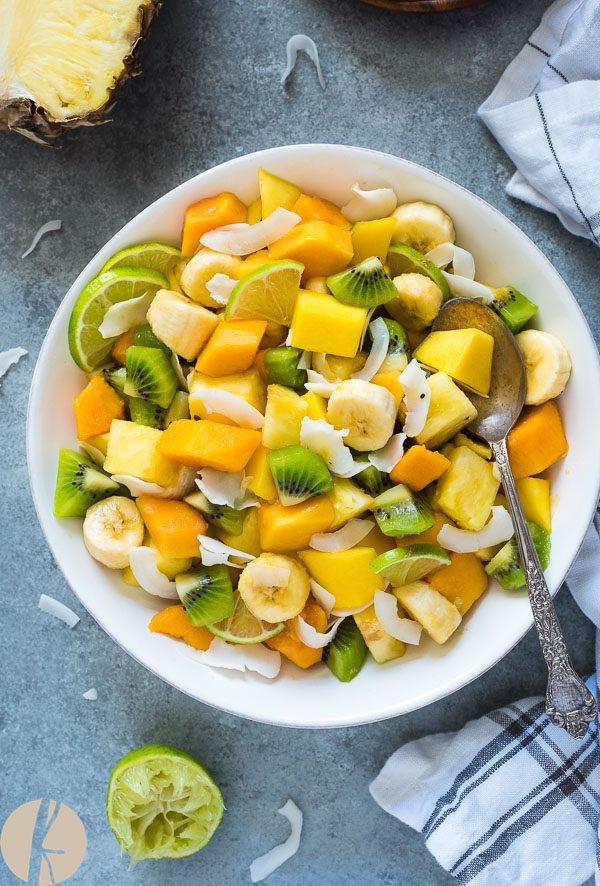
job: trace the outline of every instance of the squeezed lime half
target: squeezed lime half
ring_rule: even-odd
[[[299,290],[300,281],[304,268],[302,263],[290,260],[280,260],[267,263],[248,275],[238,282],[232,291],[225,310],[225,319],[262,319],[290,326]]]
[[[451,563],[449,555],[444,549],[436,545],[417,544],[388,551],[375,558],[371,563],[371,570],[380,575],[397,588],[420,579],[434,570]]]
[[[168,274],[181,258],[181,253],[178,248],[157,242],[146,242],[122,249],[113,255],[106,263],[102,269],[101,273],[119,267],[138,267],[156,270],[164,274]]]
[[[229,617],[215,624],[207,626],[209,631],[227,642],[244,645],[257,644],[270,639],[280,633],[285,627],[283,623],[271,624],[258,619],[246,606],[240,596],[236,592],[236,600],[233,612]]]

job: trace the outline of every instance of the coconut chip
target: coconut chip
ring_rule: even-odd
[[[146,320],[146,316],[156,293],[151,290],[138,297],[115,303],[109,307],[98,330],[101,336],[106,339],[118,337],[132,328],[143,324]]]
[[[311,38],[303,34],[296,34],[289,39],[286,46],[286,51],[287,61],[286,68],[281,78],[281,85],[285,85],[286,81],[293,71],[296,64],[298,52],[304,51],[313,63],[315,67],[321,88],[325,91],[326,87],[320,63],[317,46]]]
[[[101,467],[103,466],[105,459],[105,455],[96,447],[84,441],[79,441],[79,448],[84,454]]]
[[[334,638],[337,632],[339,626],[343,620],[343,616],[335,619],[326,632],[319,632],[313,626],[309,624],[299,615],[297,618],[296,633],[303,644],[311,648],[320,649],[328,645]]]
[[[152,595],[167,599],[179,599],[175,583],[167,578],[157,567],[157,552],[154,548],[143,546],[131,547],[129,556],[131,570],[136,580],[143,590]]]
[[[179,356],[172,351],[171,358],[171,362],[179,383],[180,389],[185,392],[189,392],[188,380],[184,375]]]
[[[389,188],[361,189],[359,183],[355,183],[352,188],[353,196],[347,204],[341,208],[342,213],[350,222],[367,221],[374,220],[390,216],[396,207],[398,202],[394,190]]]
[[[468,279],[473,280],[475,276],[475,262],[472,254],[466,250],[457,246],[453,243],[446,242],[429,251],[424,257],[431,261],[439,268],[445,268],[452,263],[454,274]]]
[[[422,630],[422,626],[413,620],[399,617],[398,612],[398,603],[395,595],[382,591],[376,591],[374,598],[375,615],[385,632],[399,641],[413,645],[419,645]]]
[[[200,553],[202,565],[209,566],[220,564],[226,565],[243,570],[244,566],[234,562],[229,558],[236,557],[248,561],[256,559],[254,555],[236,549],[208,536],[202,535],[198,535],[198,540],[200,543]]]
[[[403,389],[403,399],[406,409],[406,414],[403,431],[409,437],[415,437],[422,431],[427,419],[431,397],[431,393],[426,374],[414,358],[397,378]]]
[[[119,474],[111,475],[111,478],[128,489],[132,496],[137,498],[141,495],[152,495],[158,497],[172,499],[179,499],[188,494],[193,488],[196,469],[185,467],[180,470],[180,478],[177,485],[170,487],[165,487],[128,475]]]
[[[186,657],[214,668],[242,671],[252,671],[268,679],[274,679],[279,673],[281,666],[281,657],[279,652],[270,649],[262,644],[243,645],[229,644],[220,638],[215,637],[206,651],[186,652]]]
[[[91,688],[83,693],[82,697],[87,700],[92,701],[96,701],[98,698],[98,693],[96,688]]]
[[[200,243],[207,248],[230,255],[242,256],[256,252],[269,246],[278,239],[286,234],[302,220],[298,214],[278,206],[267,218],[253,225],[243,224],[234,224],[225,226],[206,232],[200,239]]]
[[[80,620],[79,616],[71,609],[54,598],[45,594],[41,594],[38,605],[42,611],[64,622],[70,628],[75,627]]]
[[[206,284],[206,288],[214,301],[220,305],[225,306],[234,288],[238,282],[227,275],[222,273],[216,273]]]
[[[264,855],[254,860],[250,866],[250,874],[252,883],[257,883],[267,878],[285,862],[295,855],[299,848],[303,822],[303,814],[292,800],[288,799],[285,805],[278,810],[279,814],[283,815],[289,822],[291,826],[291,834],[285,842],[276,846]]]
[[[388,328],[383,318],[378,318],[369,324],[372,341],[371,349],[364,366],[362,369],[352,374],[352,378],[359,379],[369,382],[379,370],[388,352],[390,338]]]
[[[339,381],[331,382],[326,379],[322,374],[312,369],[308,369],[307,374],[308,380],[304,386],[308,391],[311,391],[326,399],[329,399],[340,383]]]
[[[200,401],[208,414],[215,413],[226,416],[241,426],[253,429],[260,429],[264,423],[264,415],[242,398],[227,391],[216,388],[202,387],[196,387],[190,397],[190,407],[196,401]]]
[[[514,534],[514,529],[511,517],[507,510],[501,505],[492,507],[491,517],[485,527],[477,532],[459,529],[448,524],[444,524],[437,537],[439,544],[448,550],[458,553],[470,553],[508,541]]]
[[[0,378],[2,378],[7,372],[10,367],[18,362],[23,356],[27,355],[28,352],[22,348],[19,347],[10,349],[0,353]]]
[[[323,419],[311,419],[306,416],[301,421],[300,440],[301,444],[321,456],[331,471],[341,477],[351,477],[362,471],[365,465],[354,460],[351,451],[343,442],[343,438],[349,434],[347,429],[336,430],[333,426]]]
[[[311,369],[312,363],[312,353],[309,351],[303,351],[299,359],[297,366],[298,370],[307,370]]]
[[[244,492],[244,477],[242,472],[236,473],[229,473],[210,468],[202,468],[195,483],[211,504],[222,505],[241,510],[251,507],[256,507],[259,503],[253,495]]]
[[[22,254],[21,259],[25,258],[34,251],[42,237],[47,233],[60,230],[62,226],[62,220],[58,219],[54,220],[51,220],[42,225],[35,234],[29,248]]]
[[[325,611],[328,616],[335,605],[335,596],[328,591],[313,579],[310,579],[310,586],[311,592],[317,601]]]
[[[316,550],[324,552],[340,552],[348,550],[356,545],[367,536],[375,524],[372,520],[353,518],[341,528],[333,532],[313,534],[310,539],[309,546]]]
[[[404,450],[404,444],[406,440],[406,433],[396,433],[390,438],[385,446],[378,450],[368,454],[368,460],[374,467],[383,472],[389,474],[402,457]]]
[[[453,295],[459,297],[466,297],[476,299],[481,301],[485,304],[489,304],[494,301],[495,297],[494,290],[487,286],[469,278],[451,274],[445,271],[441,271],[448,283],[450,289]]]

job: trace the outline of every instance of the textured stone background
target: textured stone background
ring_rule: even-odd
[[[451,730],[492,707],[543,690],[545,675],[535,636],[529,634],[505,660],[470,687],[429,708],[394,721],[335,732],[288,731],[245,722],[195,703],[149,674],[112,643],[77,602],[54,565],[37,525],[28,487],[24,440],[27,392],[36,355],[51,318],[68,286],[97,249],[134,214],[167,190],[201,170],[235,155],[279,144],[311,141],[356,144],[392,152],[425,164],[468,187],[502,210],[534,239],[571,285],[597,334],[600,330],[597,296],[600,251],[565,232],[554,218],[506,198],[503,190],[512,165],[475,117],[475,110],[538,22],[548,0],[499,0],[446,17],[393,16],[348,0],[171,0],[166,3],[143,51],[144,77],[127,85],[110,125],[69,135],[60,151],[45,149],[15,135],[1,134],[0,349],[22,344],[30,355],[1,382],[0,533],[3,542],[0,743],[2,766],[1,822],[20,803],[41,796],[63,799],[83,816],[89,839],[88,856],[72,884],[130,883],[151,886],[249,882],[248,863],[287,835],[287,826],[275,811],[291,795],[305,811],[305,830],[300,853],[268,881],[274,884],[442,884],[451,881],[424,849],[421,838],[380,811],[371,800],[366,787],[385,759],[400,743],[432,731]],[[142,743],[163,740],[186,748],[203,760],[222,786],[229,811],[208,850],[186,861],[143,864],[129,873],[104,818],[104,796],[108,774],[118,757]],[[321,93],[310,63],[303,57],[286,94],[278,87],[288,37],[297,32],[310,33],[319,45],[328,89]],[[593,633],[564,590],[556,602],[577,668],[590,671],[593,660]],[[39,593],[50,593],[78,610],[83,621],[71,632],[36,609]],[[63,233],[49,235],[27,260],[18,259],[41,222],[62,217]],[[92,685],[100,691],[95,705],[80,697]],[[2,866],[1,884],[19,882]]]

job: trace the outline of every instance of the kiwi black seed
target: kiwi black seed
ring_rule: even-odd
[[[198,510],[204,515],[209,523],[219,528],[228,535],[237,536],[242,533],[245,519],[248,513],[248,509],[240,510],[234,508],[226,505],[218,505],[211,503],[205,495],[200,490],[186,497],[184,501]]]
[[[502,587],[508,590],[518,590],[524,587],[526,583],[516,542],[514,537],[508,541],[485,567],[488,574],[497,580]],[[530,521],[528,524],[532,538],[542,569],[546,569],[549,563],[551,544],[550,536],[542,527]]]
[[[57,477],[54,502],[54,514],[58,517],[83,517],[89,507],[98,501],[120,491],[121,487],[98,467],[94,462],[71,449],[61,448],[59,454]]]
[[[373,504],[373,514],[382,533],[388,536],[395,537],[419,534],[434,526],[434,519],[431,507],[426,497],[417,493],[413,493],[405,484],[399,484],[384,492],[376,498]]]
[[[328,287],[337,300],[347,305],[370,308],[386,303],[396,296],[396,290],[391,280],[388,276],[380,259],[372,256],[355,266],[331,276],[327,280]]]
[[[177,378],[169,356],[163,351],[157,348],[133,345],[126,350],[126,368],[127,378],[124,390],[126,395],[147,400],[160,406],[164,409],[168,408],[178,388]]]
[[[299,445],[292,445],[267,453],[267,461],[282,505],[295,505],[319,494],[329,491],[333,488],[333,480],[325,462],[320,456],[307,448]]]
[[[196,626],[204,626],[213,624],[231,615],[234,608],[234,594],[228,568],[222,564],[209,567],[200,567],[192,572],[178,574],[175,579],[176,587],[179,597],[191,623]]]

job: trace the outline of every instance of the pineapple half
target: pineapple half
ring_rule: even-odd
[[[134,58],[135,49],[145,36],[163,0],[11,0],[0,0],[0,130],[13,130],[41,143],[71,128],[101,123],[112,105],[114,94],[124,81],[141,72]]]

